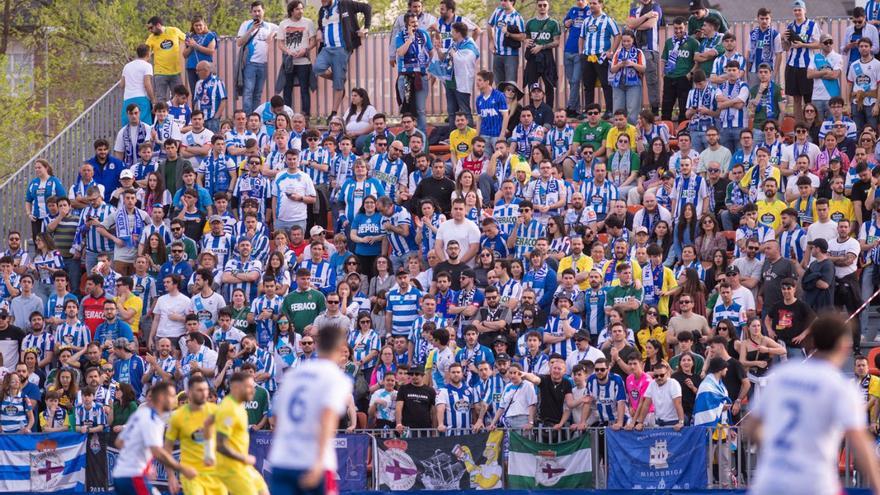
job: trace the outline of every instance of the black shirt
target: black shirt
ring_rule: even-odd
[[[461,290],[460,274],[469,267],[463,263],[453,264],[446,260],[435,265],[433,272],[433,281],[436,282],[439,274],[443,272],[448,272],[451,277],[451,289],[457,291]]]
[[[797,280],[799,278],[796,271],[792,260],[781,256],[776,262],[771,262],[766,258],[761,268],[760,293],[763,298],[763,303],[765,307],[772,307],[782,300],[781,285],[783,279],[790,278]]]
[[[21,328],[10,324],[6,329],[0,331],[0,353],[4,359],[2,365],[8,369],[12,370],[19,361],[20,357],[22,340],[26,334]]]
[[[672,374],[672,378],[679,382],[682,392],[681,401],[683,410],[686,418],[692,417],[696,394],[696,393],[688,387],[685,383],[687,379],[691,380],[693,385],[698,388],[701,382],[701,377],[697,374],[686,375],[683,371],[679,370]]]
[[[448,216],[451,211],[451,198],[452,194],[455,189],[455,182],[445,176],[439,179],[432,176],[424,178],[420,181],[413,195],[414,205],[424,199],[433,199],[438,206],[440,211]]]
[[[711,193],[714,197],[715,210],[711,213],[717,214],[725,208],[725,202],[728,186],[730,183],[729,179],[722,177],[714,185],[707,182],[707,185],[710,190],[710,195]]]
[[[787,346],[801,347],[797,345],[792,344],[791,340],[805,330],[815,317],[813,309],[806,303],[800,299],[796,299],[793,303],[789,305],[781,301],[770,308],[768,315],[770,316],[773,328],[779,338],[785,342]]]
[[[850,198],[853,203],[860,200],[861,204],[862,216],[863,222],[867,222],[871,217],[871,210],[865,207],[865,203],[868,196],[868,192],[871,186],[871,181],[865,182],[857,179],[853,185]]]
[[[431,412],[436,400],[436,391],[430,386],[425,385],[421,386],[416,386],[411,384],[401,385],[396,398],[398,402],[403,402],[402,418],[398,418],[399,422],[407,427],[414,428],[432,428],[432,422]]]
[[[541,382],[538,387],[539,404],[538,413],[538,419],[542,424],[551,426],[557,424],[561,421],[565,399],[565,395],[572,393],[573,388],[570,382],[563,377],[560,383],[554,383],[549,374],[540,375]]]
[[[728,392],[728,395],[732,401],[736,401],[742,388],[742,381],[747,378],[747,374],[744,368],[741,364],[738,359],[732,357],[727,361],[728,365],[728,369],[722,380]]]

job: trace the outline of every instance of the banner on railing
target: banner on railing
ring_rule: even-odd
[[[710,429],[699,427],[689,427],[677,432],[670,428],[652,429],[639,432],[606,430],[606,450],[608,458],[608,480],[607,484],[609,489],[699,489],[708,487],[707,462],[707,452]]]
[[[406,439],[396,438],[379,440],[377,449],[378,481],[380,489],[401,490],[437,490],[498,489],[503,487],[503,472],[501,461],[504,434],[501,430],[489,433]]]
[[[337,485],[339,492],[361,491],[367,489],[367,469],[370,451],[372,447],[372,436],[364,434],[345,434],[336,436],[335,445],[338,466]],[[272,441],[272,432],[268,431],[251,432],[249,452],[256,458],[255,468],[268,480],[271,472],[271,468],[267,460]]]
[[[86,465],[86,484],[90,493],[114,493],[112,474],[119,452],[115,445],[116,433],[110,432],[90,434],[87,442]],[[163,494],[168,493],[167,471],[164,465],[154,458],[151,468],[156,477],[151,481],[154,488]],[[172,453],[175,458],[179,460],[180,456],[180,449],[175,449]]]
[[[516,489],[531,489],[540,487],[555,488],[580,488],[592,486],[592,453],[590,436],[586,434],[562,443],[548,444],[533,441],[515,432],[510,432],[508,463],[508,487]]]
[[[13,435],[0,435],[0,492],[26,492],[59,494],[84,492],[86,487],[86,438],[83,434],[68,432],[52,433]]]

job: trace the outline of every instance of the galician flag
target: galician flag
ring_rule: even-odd
[[[589,435],[584,434],[575,439],[560,444],[543,444],[531,440],[511,431],[509,444],[508,477],[508,487],[514,489],[530,489],[542,487],[563,488],[592,488],[592,453]]]

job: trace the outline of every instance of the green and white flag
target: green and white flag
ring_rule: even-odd
[[[509,443],[508,474],[508,487],[512,489],[527,489],[543,487],[564,488],[585,488],[592,487],[592,454],[590,436],[585,434],[567,442],[556,444],[537,443],[511,431]]]

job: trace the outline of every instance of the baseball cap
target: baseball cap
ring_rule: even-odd
[[[9,311],[5,308],[1,309],[0,310],[0,318],[6,318],[10,315]]]
[[[701,10],[705,8],[704,4],[703,4],[702,0],[691,0],[690,4],[689,5],[689,9],[691,12]]]
[[[643,226],[638,226],[634,229],[634,233],[637,234],[641,233],[648,234],[648,230],[647,227]]]
[[[223,219],[222,218],[220,215],[212,215],[209,220],[209,223],[219,222],[223,223]]]
[[[530,85],[529,88],[530,91],[544,91],[541,85],[537,82]]]
[[[127,169],[122,171],[120,175],[120,179],[134,179],[134,174],[131,170]]]
[[[500,335],[496,337],[493,342],[493,346],[495,344],[502,343],[506,345],[508,343],[507,339],[503,336]]]
[[[408,374],[413,375],[422,375],[426,372],[424,366],[419,365],[409,369]]]
[[[802,9],[806,9],[806,6],[804,0],[794,0],[792,3],[791,8],[794,9],[798,8]]]
[[[739,269],[735,266],[731,265],[727,269],[725,273],[726,276],[730,276],[739,275],[740,273]]]
[[[504,353],[499,353],[496,357],[495,359],[496,363],[501,361],[510,362],[511,360],[508,354]]]
[[[325,232],[324,228],[319,225],[314,225],[310,230],[310,236],[320,235],[321,234]]]

